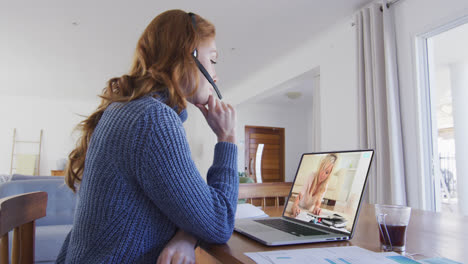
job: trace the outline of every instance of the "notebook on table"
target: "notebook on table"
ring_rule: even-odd
[[[374,151],[370,150],[355,150],[353,151],[343,151],[312,153],[306,153],[302,155],[289,195],[285,202],[285,207],[281,217],[274,217],[251,219],[237,219],[234,230],[253,239],[270,246],[322,242],[342,240],[348,240],[352,238],[354,233]],[[292,210],[296,205],[299,210]]]

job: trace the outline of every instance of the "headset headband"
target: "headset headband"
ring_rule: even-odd
[[[195,31],[196,29],[196,25],[195,14],[191,12],[188,13],[188,14],[191,18],[192,20],[192,24]]]

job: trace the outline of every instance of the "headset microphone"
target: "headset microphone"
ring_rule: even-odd
[[[219,90],[214,81],[203,65],[200,62],[197,57],[198,57],[198,53],[197,49],[195,49],[192,54],[192,56],[194,59],[199,69],[208,81],[213,87],[219,99],[222,99],[222,96]],[[188,13],[192,20],[192,24],[195,30],[196,30],[196,26],[195,15],[192,13]]]

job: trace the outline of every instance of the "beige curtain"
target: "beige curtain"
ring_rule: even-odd
[[[406,192],[406,184],[400,114],[399,91],[397,71],[394,24],[392,12],[386,6],[386,1],[373,3],[356,13],[357,38],[359,109],[360,148],[375,148],[375,155],[369,176],[368,195],[368,202],[373,203],[398,204],[407,205]]]

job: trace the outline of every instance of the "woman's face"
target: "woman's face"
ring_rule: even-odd
[[[218,55],[214,38],[211,38],[201,43],[197,49],[198,53],[198,59],[210,75],[215,83],[217,81],[217,77],[215,69],[215,65],[217,60]],[[187,97],[188,101],[193,104],[199,104],[206,105],[208,102],[208,97],[214,92],[212,86],[205,77],[199,69],[198,74],[199,82],[199,86],[196,92],[192,95]]]
[[[319,172],[319,183],[323,182],[325,180],[330,176],[331,172],[333,169],[333,163],[330,163],[326,165],[324,169]]]

